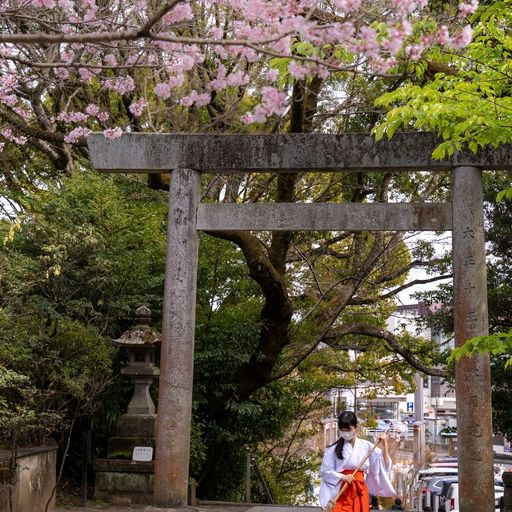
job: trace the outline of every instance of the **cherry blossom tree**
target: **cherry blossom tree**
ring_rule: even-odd
[[[21,146],[28,142],[63,168],[71,168],[71,144],[85,157],[85,136],[93,130],[114,138],[126,131],[183,131],[179,121],[185,117],[188,130],[205,130],[199,111],[216,113],[216,130],[229,131],[235,125],[266,122],[284,115],[292,109],[292,85],[299,81],[322,80],[343,72],[377,75],[404,73],[400,63],[417,61],[433,44],[459,50],[471,41],[471,29],[466,19],[477,7],[477,0],[463,0],[450,16],[435,17],[428,11],[427,0],[332,0],[328,1],[312,0],[171,0],[160,5],[144,0],[107,0],[101,3],[90,0],[1,0],[0,5],[0,88],[1,150],[7,145]],[[194,118],[190,127],[190,112]],[[161,121],[172,116],[173,121]]]
[[[476,2],[466,0],[435,16],[429,12],[426,0],[330,0],[239,0],[199,1],[171,0],[159,6],[144,0],[106,0],[100,3],[92,0],[14,0],[0,2],[0,123],[4,182],[16,201],[26,187],[59,173],[69,172],[89,159],[85,137],[91,131],[102,131],[108,137],[118,137],[125,131],[210,132],[305,132],[333,128],[324,121],[329,117],[314,118],[321,104],[329,102],[333,111],[353,105],[358,82],[350,88],[336,89],[337,83],[347,83],[348,77],[391,76],[396,84],[411,71],[410,63],[416,62],[431,46],[441,46],[447,50],[463,48],[472,39],[467,17],[477,8]],[[289,232],[274,233],[269,239],[255,234],[218,232],[215,236],[231,240],[242,250],[252,276],[264,290],[282,290],[282,294],[268,293],[261,320],[276,327],[262,336],[261,353],[269,353],[273,362],[288,343],[292,306],[286,279],[295,237]],[[335,181],[312,183],[307,177],[293,173],[276,176],[249,177],[243,182],[239,176],[213,177],[204,192],[214,201],[267,201],[290,202],[307,195],[308,200],[362,200],[372,194],[382,200],[386,199],[393,181],[390,175],[373,183],[358,181],[349,194]],[[356,234],[345,258],[360,258],[356,253],[369,244],[368,265],[353,264],[354,283],[367,281],[382,254],[403,242],[398,235],[388,247],[380,236],[369,242],[365,234]],[[260,376],[258,364],[251,382],[245,382],[243,396],[248,394],[268,379],[272,364]],[[332,303],[350,306],[359,287],[339,289]],[[443,184],[440,177],[411,192],[412,197],[426,197]],[[152,174],[148,179],[152,187],[165,188],[164,176]],[[329,252],[338,238],[311,242]],[[319,326],[335,322],[339,314],[321,316]],[[403,277],[411,266],[407,262],[392,274]],[[340,234],[339,239],[345,242],[351,237]]]

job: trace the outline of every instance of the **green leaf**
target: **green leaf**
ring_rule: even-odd
[[[377,141],[381,140],[387,127],[387,124],[385,123],[381,123],[381,124],[377,126],[378,127],[374,129],[375,138]]]
[[[508,200],[512,200],[512,188],[511,188],[500,191],[499,193],[498,193],[496,198],[497,202],[501,202],[506,199]]]

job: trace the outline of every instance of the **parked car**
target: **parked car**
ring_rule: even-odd
[[[458,457],[454,456],[439,456],[441,457],[437,457],[435,460],[436,463],[449,462],[458,462]]]
[[[418,473],[418,479],[422,479],[426,477],[456,475],[458,474],[458,468],[449,466],[438,466],[421,469]]]
[[[417,498],[417,502],[414,506],[419,510],[424,510],[425,506],[429,506],[433,508],[437,502],[437,500],[432,500],[432,494],[428,489],[428,485],[434,478],[449,477],[458,478],[458,468],[454,467],[429,467],[418,471],[417,482],[414,488],[414,493]]]
[[[408,428],[406,424],[403,421],[394,419],[385,419],[383,420],[388,426],[389,431],[393,431],[401,433],[407,432]]]
[[[429,483],[428,488],[428,492],[440,496],[442,493],[443,483],[448,482],[454,483],[458,482],[458,474],[452,475],[439,475],[432,477]]]
[[[438,508],[437,512],[448,512],[446,507],[448,491],[452,483],[458,483],[458,475],[449,475],[451,476],[446,476],[439,478],[438,485],[440,486],[440,490],[438,498]]]
[[[446,505],[446,512],[459,512],[459,483],[452,483],[449,488],[448,493]],[[495,493],[494,497],[495,509],[499,509],[499,499],[503,496],[504,492],[503,488],[499,486],[494,486]]]

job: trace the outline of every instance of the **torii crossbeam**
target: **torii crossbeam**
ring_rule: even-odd
[[[154,485],[154,504],[169,507],[184,506],[187,502],[192,395],[198,237],[197,230],[302,230],[399,231],[452,230],[455,303],[455,335],[457,347],[473,336],[488,334],[487,292],[483,216],[482,170],[512,170],[512,147],[506,145],[476,153],[458,152],[444,161],[432,160],[431,153],[439,142],[431,133],[404,133],[378,143],[368,135],[338,135],[318,134],[268,135],[130,134],[112,141],[99,134],[89,135],[88,142],[94,167],[103,172],[172,173],[170,186],[167,252]],[[213,205],[200,203],[200,173],[205,172],[235,173],[246,172],[363,172],[372,170],[404,172],[415,170],[452,172],[452,203],[376,204],[353,205],[335,204],[233,204]],[[489,355],[482,354],[459,360],[456,369],[456,386],[459,462],[460,512],[494,512],[494,493],[490,372]]]

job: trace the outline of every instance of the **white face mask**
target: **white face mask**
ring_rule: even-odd
[[[342,431],[341,430],[340,435],[344,440],[349,441],[353,439],[356,434],[356,432],[354,431]]]

